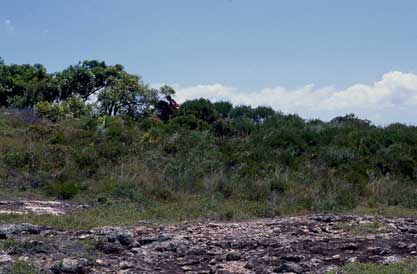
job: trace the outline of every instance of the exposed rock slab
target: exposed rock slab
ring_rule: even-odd
[[[64,215],[68,213],[77,207],[68,203],[60,201],[31,200],[23,199],[17,199],[13,200],[0,200],[0,214],[36,214],[40,215],[44,214],[57,215]]]
[[[187,273],[191,274],[228,273],[322,273],[350,262],[370,262],[393,263],[417,254],[417,219],[401,218],[366,217],[346,215],[308,215],[310,216],[286,217],[246,222],[226,223],[185,223],[174,225],[144,225],[133,227],[104,227],[86,231],[54,231],[49,228],[33,226],[28,224],[14,225],[6,225],[0,228],[8,240],[13,239],[16,244],[15,248],[3,250],[3,263],[0,268],[22,257],[26,258],[44,273]]]

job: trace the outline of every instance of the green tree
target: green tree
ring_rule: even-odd
[[[78,118],[84,115],[87,115],[91,111],[89,106],[84,103],[80,98],[76,97],[71,97],[69,98],[63,102],[62,107],[65,114],[75,118]]]
[[[151,104],[156,101],[156,95],[155,91],[142,84],[138,76],[129,74],[125,72],[120,72],[119,76],[109,78],[107,84],[100,93],[97,101],[99,113],[112,116],[123,114],[135,117],[142,116],[150,112]]]
[[[171,86],[165,85],[161,87],[160,87],[159,91],[160,95],[165,96],[163,97],[170,96],[171,96],[175,94],[175,91]]]
[[[216,110],[213,104],[207,99],[199,98],[201,99],[192,100],[184,102],[181,106],[179,110],[179,115],[193,115],[199,119],[200,119],[208,123],[212,123],[218,119],[219,115]]]
[[[55,81],[52,75],[47,72],[46,68],[39,64],[31,65],[5,65],[3,61],[0,65],[0,106],[11,106],[21,108],[33,107],[37,102],[44,101],[53,101],[56,97],[58,93],[58,89]]]
[[[219,101],[221,102],[216,102],[213,104],[215,109],[222,117],[223,118],[228,118],[233,108],[233,105],[229,102],[223,101]]]

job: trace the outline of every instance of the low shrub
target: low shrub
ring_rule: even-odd
[[[61,119],[65,116],[65,112],[62,106],[55,104],[43,101],[38,103],[35,106],[35,111],[39,116],[44,117],[54,122],[56,122]]]
[[[57,198],[67,200],[72,198],[81,192],[81,191],[85,189],[77,183],[71,182],[64,182],[60,183],[55,183],[49,184],[46,188],[47,193],[52,196]]]
[[[11,168],[21,168],[26,167],[32,165],[34,160],[34,156],[32,152],[28,151],[23,148],[20,148],[16,149],[10,149],[9,151],[5,152],[2,158],[4,164],[7,166]]]

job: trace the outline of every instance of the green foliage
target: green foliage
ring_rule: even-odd
[[[268,107],[234,106],[226,101],[213,103],[206,99],[185,101],[179,109],[160,98],[173,95],[176,91],[167,85],[154,90],[142,83],[140,77],[127,73],[121,65],[110,66],[98,61],[85,61],[56,74],[50,74],[40,65],[7,65],[0,62],[0,105],[35,109],[6,109],[0,113],[0,186],[5,189],[37,191],[63,199],[81,200],[90,203],[130,202],[142,208],[156,203],[162,207],[169,203],[176,203],[184,196],[197,196],[217,210],[229,200],[263,204],[253,215],[262,216],[308,210],[315,211],[331,211],[350,210],[362,205],[375,208],[388,207],[417,209],[417,127],[398,124],[380,128],[351,114],[326,122],[318,120],[306,121],[296,115],[277,112]],[[159,103],[168,105],[171,112],[162,119],[157,110]],[[232,208],[221,212],[222,218],[229,219],[240,215]],[[90,105],[85,102],[94,95],[98,101]],[[207,210],[199,205],[197,211]],[[205,215],[200,212],[194,216]]]
[[[176,92],[170,87],[165,86],[158,90],[151,89],[142,83],[139,76],[127,73],[121,65],[108,66],[105,62],[94,60],[86,60],[54,74],[48,73],[41,64],[29,65],[6,65],[3,60],[0,64],[0,106],[20,108],[35,108],[39,114],[55,122],[65,115],[77,118],[90,113],[92,109],[84,103],[96,97],[97,101],[94,109],[96,113],[108,115],[128,115],[136,118],[150,114],[152,107],[156,102],[159,95],[171,95]]]
[[[28,262],[22,261],[19,260],[12,264],[13,265],[9,268],[7,273],[12,274],[35,274],[39,273],[39,270],[38,270]]]
[[[127,200],[131,202],[140,203],[142,203],[145,199],[142,189],[135,184],[132,184],[128,182],[126,183],[117,182],[119,183],[115,184],[112,190],[111,194],[114,198],[118,199]]]
[[[121,72],[115,77],[110,77],[108,80],[106,85],[98,96],[97,104],[99,105],[98,111],[102,114],[113,116],[120,114],[129,115],[136,118],[137,116],[148,112],[152,102],[155,100],[152,96],[153,95],[148,89],[148,88],[140,84],[139,80],[140,78],[134,75],[131,75],[125,72]]]
[[[3,61],[0,65],[0,106],[23,108],[33,107],[37,102],[44,101],[51,101],[59,94],[59,90],[55,80],[52,75],[47,73],[46,69],[41,64],[29,65],[5,65]]]
[[[72,198],[79,193],[82,189],[82,188],[79,184],[72,182],[65,182],[61,183],[56,183],[48,185],[47,189],[47,193],[52,196],[57,197],[55,198],[67,200]]]
[[[27,151],[19,149],[15,150],[11,150],[4,153],[3,158],[3,163],[7,166],[11,168],[21,168],[32,165],[33,159],[33,155],[28,151]]]
[[[406,260],[402,262],[389,265],[384,264],[370,263],[352,263],[347,265],[336,271],[329,272],[329,274],[334,274],[338,273],[343,274],[417,274],[417,263],[413,260]]]
[[[230,117],[235,119],[240,118],[252,118],[253,116],[253,111],[251,107],[249,106],[244,105],[240,105],[233,108],[230,112]]]
[[[202,99],[199,99],[188,101],[182,104],[179,110],[179,115],[193,115],[197,118],[208,123],[212,123],[217,120],[217,119],[219,115],[216,110],[214,106],[209,100],[201,98]]]
[[[175,130],[185,129],[192,130],[200,130],[207,129],[209,128],[208,124],[204,121],[197,118],[193,115],[185,115],[183,116],[178,116],[174,118],[169,121],[169,125]]]
[[[180,113],[165,124],[153,116],[137,120],[124,116],[108,117],[81,116],[78,120],[66,115],[55,122],[44,121],[30,125],[20,116],[2,116],[3,126],[8,126],[8,134],[0,137],[1,146],[0,183],[20,189],[30,187],[39,188],[49,195],[63,199],[86,199],[90,201],[127,201],[144,205],[154,201],[164,203],[176,201],[181,194],[222,197],[222,199],[239,199],[257,202],[270,202],[273,206],[272,212],[290,212],[300,210],[329,211],[353,209],[363,203],[371,207],[394,206],[417,209],[417,194],[414,184],[417,141],[407,136],[416,136],[416,128],[397,125],[385,128],[379,128],[354,121],[361,126],[343,126],[317,121],[305,122],[295,115],[273,114],[266,108],[237,107],[237,118],[222,118],[209,101],[199,100],[182,105],[192,113],[199,115]],[[209,124],[207,117],[217,118]],[[52,104],[47,103],[47,110]]]
[[[219,137],[226,136],[230,137],[236,133],[236,130],[230,122],[226,120],[219,120],[212,124],[212,132],[213,132],[215,136]]]
[[[356,235],[360,235],[377,234],[382,232],[386,232],[386,228],[381,224],[377,222],[373,222],[356,224],[342,222],[337,224],[337,228],[341,229],[350,233],[351,234]]]
[[[165,97],[167,96],[171,96],[175,94],[175,90],[171,87],[167,85],[165,85],[160,88],[160,94]]]
[[[64,110],[61,105],[51,103],[44,101],[40,102],[38,102],[35,106],[35,113],[52,121],[55,122],[63,118],[65,114]]]
[[[90,113],[90,109],[80,98],[76,97],[70,97],[64,101],[62,105],[64,113],[71,116],[71,117],[78,118],[82,116],[87,115]]]
[[[223,101],[219,101],[221,102],[216,102],[213,104],[216,111],[220,114],[222,118],[228,118],[233,108],[233,105],[229,102]]]

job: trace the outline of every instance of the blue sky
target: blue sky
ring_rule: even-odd
[[[286,1],[274,0],[177,0],[173,1],[151,0],[45,0],[39,1],[5,0],[0,3],[0,55],[8,63],[42,63],[51,71],[60,70],[83,59],[101,59],[111,63],[122,63],[129,72],[141,75],[148,84],[168,83],[177,87],[183,98],[187,95],[192,97],[205,96],[229,99],[237,103],[269,104],[285,111],[299,113],[304,116],[325,118],[346,112],[354,111],[382,123],[392,122],[396,120],[413,123],[410,106],[416,94],[409,92],[410,86],[403,81],[413,81],[417,73],[417,1],[354,0],[346,1],[322,0],[291,0]],[[311,107],[324,103],[324,97],[346,93],[351,96],[354,87],[353,98],[361,98],[362,93],[354,88],[358,85],[367,86],[365,102],[372,105],[356,104],[318,108]],[[385,83],[392,94],[382,111],[380,102],[368,97],[379,92],[378,82]],[[283,105],[272,100],[282,101],[293,106],[297,103],[288,99],[299,92],[298,100],[324,91],[330,93],[319,98],[314,98],[298,107]],[[393,83],[388,81],[399,81],[401,102],[398,106],[397,90],[392,89]],[[272,96],[262,101],[257,100],[256,95],[263,92]],[[407,111],[394,115],[399,108]],[[306,104],[311,105],[308,113]],[[272,90],[272,94],[264,90]]]

